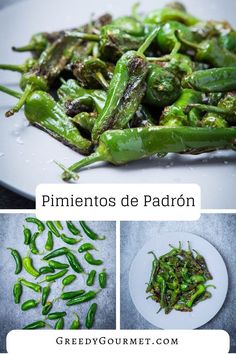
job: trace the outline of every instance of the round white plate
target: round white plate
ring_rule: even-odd
[[[202,208],[235,208],[236,189],[232,188],[236,178],[236,153],[225,151],[200,156],[186,156],[170,155],[163,159],[139,161],[122,167],[116,167],[106,164],[99,164],[95,167],[81,171],[79,183],[198,183],[202,189]],[[36,186],[40,183],[62,183],[60,176],[61,170],[51,161],[56,160],[68,166],[82,157],[43,132],[33,127],[28,127],[22,111],[9,119],[4,118],[4,112],[15,103],[15,99],[0,93],[0,183],[30,198],[34,199]],[[88,22],[92,11],[97,17],[107,11],[117,16],[129,13],[134,0],[88,0],[84,1],[78,0],[36,0],[32,1],[24,1],[18,4],[10,6],[0,11],[0,63],[22,63],[28,54],[15,53],[10,50],[12,45],[21,45],[26,44],[33,33],[41,31],[50,31],[65,28],[69,28]],[[190,11],[201,18],[227,19],[235,24],[235,18],[233,8],[235,0],[228,1],[227,7],[221,0],[198,0],[188,0],[187,5]],[[4,84],[14,89],[18,89],[19,74],[0,71],[0,84]],[[158,1],[150,0],[144,0],[141,6],[142,11],[148,11],[157,7],[161,7],[167,0]]]
[[[161,329],[193,329],[201,327],[215,316],[221,308],[226,298],[228,287],[228,275],[226,266],[222,257],[215,247],[201,237],[191,233],[173,232],[167,233],[159,234],[144,245],[142,249],[138,252],[133,261],[130,269],[129,278],[129,287],[132,300],[137,309],[144,318],[152,324]],[[196,250],[205,257],[209,269],[214,279],[207,284],[214,284],[216,288],[208,288],[212,294],[212,298],[200,303],[194,308],[192,312],[187,313],[174,311],[167,315],[162,311],[157,314],[160,306],[152,300],[146,298],[149,294],[146,293],[146,284],[149,280],[151,271],[153,257],[147,252],[154,251],[158,257],[166,253],[170,250],[169,243],[177,247],[179,241],[182,241],[183,248],[187,248],[187,241],[190,241],[192,248]]]

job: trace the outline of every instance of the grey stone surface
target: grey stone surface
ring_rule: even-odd
[[[236,316],[236,258],[235,254],[236,248],[236,215],[220,214],[203,214],[199,221],[193,222],[122,222],[121,225],[121,329],[154,329],[156,328],[144,319],[137,311],[131,299],[128,287],[128,279],[130,266],[135,256],[142,246],[148,241],[151,236],[156,235],[160,232],[180,231],[187,232],[191,232],[200,235],[213,244],[219,251],[223,257],[226,263],[229,275],[229,291],[225,302],[222,308],[215,317],[201,328],[204,329],[224,329],[230,334],[231,340],[231,352],[236,352],[236,324],[235,320]]]
[[[24,271],[19,275],[14,274],[15,267],[9,250],[5,249],[8,247],[16,248],[20,252],[22,256],[25,256],[28,248],[23,243],[23,238],[22,227],[26,214],[0,214],[0,264],[1,270],[0,274],[1,294],[0,319],[0,352],[6,352],[5,343],[6,335],[10,330],[19,329],[28,324],[43,318],[41,314],[41,305],[26,312],[22,312],[19,306],[14,304],[12,293],[12,287],[19,277],[25,277],[27,280],[34,281],[33,277],[29,275]],[[66,307],[64,302],[61,300],[55,303],[52,311],[67,311],[67,315],[65,319],[65,328],[69,328],[70,324],[74,320],[72,313],[75,312],[79,315],[83,328],[87,311],[93,302],[97,302],[98,306],[94,329],[115,329],[115,222],[87,222],[98,233],[106,236],[106,240],[102,241],[95,241],[98,252],[94,251],[94,257],[104,259],[104,264],[98,267],[88,265],[84,260],[82,256],[78,253],[78,257],[85,268],[86,272],[95,268],[98,274],[104,267],[107,269],[108,277],[107,288],[98,294],[96,300],[76,306]],[[87,275],[77,274],[77,280],[72,284],[66,288],[66,291],[82,289],[98,289],[98,276],[94,286],[90,288],[85,285]],[[40,295],[25,287],[23,290],[22,302],[32,298],[36,299],[40,299]],[[59,280],[52,285],[52,292],[49,298],[51,300],[59,295],[61,291],[61,280]],[[46,232],[37,239],[37,245],[40,250],[43,250],[47,234]],[[42,256],[33,256],[34,264],[36,268],[45,265],[46,262],[41,261]],[[55,245],[54,249],[66,245],[59,239],[54,236]],[[66,262],[65,256],[58,258],[58,261]],[[83,233],[85,242],[92,241]],[[48,321],[52,326],[56,321]],[[72,246],[76,251],[79,246]],[[75,273],[70,269],[68,274]],[[64,226],[66,234],[69,234]],[[39,280],[44,278],[42,275]],[[32,231],[35,228],[31,227]]]

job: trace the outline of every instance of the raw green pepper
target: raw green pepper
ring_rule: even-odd
[[[99,282],[100,288],[104,289],[105,287],[106,289],[107,281],[107,276],[106,269],[103,269],[102,272],[99,273]]]
[[[79,247],[78,252],[81,253],[91,250],[97,250],[93,244],[89,243],[85,243],[83,244]]]
[[[76,236],[80,235],[80,232],[77,228],[71,221],[67,221],[66,224],[68,229],[72,234]]]
[[[86,316],[86,327],[87,329],[91,329],[93,326],[94,322],[97,309],[97,304],[95,303],[93,303],[90,307]]]
[[[14,300],[15,304],[19,304],[20,302],[23,291],[23,288],[20,282],[18,282],[14,284],[13,291]]]
[[[75,318],[72,323],[70,327],[70,329],[75,329],[73,330],[78,329],[80,328],[80,321],[78,315],[75,313],[72,314],[76,317]]]
[[[53,303],[51,302],[47,302],[43,307],[42,311],[42,315],[46,316],[47,315],[48,315],[51,310],[53,306]]]
[[[54,258],[65,255],[69,252],[69,249],[65,247],[61,247],[61,248],[55,250],[51,252],[45,256],[44,255],[43,260],[45,260],[46,261],[51,259]]]
[[[43,321],[39,320],[41,321],[37,321],[30,324],[24,327],[23,329],[31,330],[45,328],[47,325],[47,323]]]
[[[63,300],[68,300],[81,296],[85,293],[85,290],[79,290],[77,291],[63,292],[60,297]]]
[[[43,266],[45,267],[41,267],[39,270],[39,274],[41,275],[50,273],[54,273],[55,271],[55,269],[51,267],[47,266]]]
[[[66,276],[62,281],[63,288],[61,289],[64,289],[64,287],[69,285],[76,280],[77,276],[73,274]]]
[[[10,248],[6,248],[11,251],[11,254],[15,261],[15,274],[19,274],[22,270],[22,259],[18,251],[14,249]]]
[[[32,223],[36,225],[38,229],[39,234],[40,233],[43,233],[45,229],[45,225],[38,219],[33,217],[28,217],[24,220],[30,223]]]
[[[41,302],[42,306],[45,306],[47,302],[47,300],[51,291],[51,287],[50,284],[48,285],[42,289],[42,297]]]
[[[53,235],[51,231],[49,229],[48,233],[47,242],[46,240],[45,249],[48,251],[52,251],[53,249],[54,244]]]
[[[88,277],[86,283],[87,286],[93,286],[94,284],[95,279],[96,275],[96,270],[93,270],[89,272]]]
[[[24,240],[24,244],[27,245],[29,245],[31,240],[32,235],[31,230],[27,228],[23,225]]]
[[[93,240],[104,240],[105,238],[105,236],[100,236],[96,233],[90,228],[89,227],[84,221],[80,221],[80,224],[83,230],[88,237]],[[85,247],[84,245],[83,252],[89,249],[87,249],[87,248],[92,246],[85,245],[87,246]],[[82,244],[81,248],[83,246]]]
[[[54,221],[46,221],[46,224],[51,232],[57,237],[60,237],[60,233],[57,229],[54,223],[52,222]]]
[[[53,312],[55,313],[51,313],[48,315],[48,319],[53,320],[55,320],[66,316],[68,314],[65,312]]]
[[[39,302],[40,301],[36,301],[35,299],[31,299],[26,301],[21,305],[21,310],[23,311],[27,311],[33,308],[36,308],[38,306]]]
[[[18,280],[22,285],[27,287],[31,289],[36,292],[41,292],[41,286],[39,284],[33,283],[28,281],[23,278],[19,278],[19,280]]]
[[[48,265],[49,263],[49,266],[55,269],[65,269],[69,268],[69,265],[64,263],[59,262],[54,260],[49,260]]]
[[[51,275],[50,273],[50,275],[46,275],[45,280],[44,278],[41,282],[40,280],[40,283],[47,281],[45,282],[52,282],[64,276],[68,271],[68,269],[65,269],[61,270],[61,271]]]
[[[80,242],[81,242],[81,238],[79,239],[69,237],[64,234],[60,234],[62,235],[60,236],[62,241],[70,245],[74,245]]]
[[[38,270],[35,269],[32,263],[32,259],[30,257],[26,256],[27,257],[24,257],[22,261],[24,269],[25,269],[28,274],[32,275],[32,276],[37,278],[40,274]]]
[[[84,259],[91,265],[95,265],[99,266],[99,265],[103,264],[103,261],[99,259],[94,259],[93,255],[89,252],[87,251],[84,256]]]
[[[89,291],[84,294],[73,298],[66,302],[66,303],[67,306],[71,306],[86,302],[90,301],[90,300],[94,299],[99,291]]]
[[[71,252],[67,252],[66,256],[69,263],[71,267],[75,272],[80,273],[84,273],[84,269],[82,265],[80,263],[75,255]]]
[[[63,329],[64,327],[64,318],[62,317],[63,318],[59,318],[58,320],[55,324],[54,329],[59,330]]]

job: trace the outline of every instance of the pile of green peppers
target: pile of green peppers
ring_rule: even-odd
[[[34,217],[28,217],[25,219],[27,226],[23,225],[23,238],[24,244],[28,250],[24,258],[16,249],[8,248],[15,263],[15,274],[19,277],[13,286],[13,295],[15,304],[19,304],[22,311],[28,311],[32,309],[37,309],[40,314],[38,319],[32,323],[26,325],[23,329],[38,329],[45,328],[64,329],[65,325],[66,311],[56,311],[56,305],[59,300],[65,302],[65,306],[73,306],[80,304],[88,303],[89,307],[84,322],[81,322],[80,317],[78,313],[74,313],[74,319],[70,324],[69,329],[78,329],[83,327],[90,329],[94,326],[97,309],[97,303],[92,301],[96,301],[97,294],[107,287],[107,272],[105,268],[100,269],[97,275],[97,266],[103,265],[103,260],[94,257],[92,250],[98,251],[93,243],[106,238],[99,235],[90,228],[84,221],[79,221],[85,235],[89,240],[85,241],[78,226],[73,222],[67,220],[64,226],[60,221],[48,221],[45,223]],[[82,264],[75,253],[76,249],[70,248],[80,242],[81,242],[78,252],[84,259],[86,266],[86,271]],[[61,291],[57,296],[51,299],[53,284],[59,285],[61,281]],[[78,275],[86,277],[87,290],[82,289],[78,285],[81,281],[77,279]],[[32,298],[22,301],[25,287],[30,289],[34,295]],[[39,250],[36,244],[36,238],[41,237],[45,239],[45,245],[43,250]],[[42,257],[43,265],[37,269],[34,262],[36,256]],[[55,249],[54,242],[55,237],[62,241],[62,247]],[[65,288],[72,284],[77,288],[65,292]],[[60,256],[67,260],[64,264],[57,260]],[[23,270],[27,276],[27,280],[22,275]],[[66,237],[65,232],[71,235]],[[90,264],[93,268],[87,269]],[[72,271],[75,274],[67,274]]]
[[[236,31],[226,21],[202,21],[189,13],[183,5],[176,2],[142,16],[137,13],[137,9],[130,15],[114,19],[107,14],[89,24],[68,30],[50,33],[36,33],[27,45],[13,49],[18,52],[29,51],[33,54],[24,64],[19,65],[1,64],[0,69],[17,71],[21,74],[20,86],[24,93],[17,92],[0,85],[0,91],[10,94],[18,99],[17,104],[6,113],[7,118],[24,106],[25,116],[31,124],[41,129],[86,157],[68,168],[58,164],[64,171],[62,176],[64,180],[76,179],[78,170],[97,161],[106,161],[116,165],[158,154],[162,156],[170,152],[192,154],[207,152],[219,149],[236,149],[236,117],[235,113],[236,101]]]
[[[193,252],[189,243],[188,250],[183,249],[180,242],[178,248],[171,246],[172,250],[158,258],[152,250],[149,254],[153,255],[152,267],[149,281],[146,290],[147,293],[151,293],[151,295],[146,298],[153,300],[160,305],[159,311],[165,310],[165,314],[169,314],[173,310],[184,312],[192,312],[194,307],[200,302],[204,301],[212,297],[212,295],[207,289],[211,287],[215,288],[215,286],[210,284],[206,284],[208,281],[213,279],[204,257],[196,251]]]

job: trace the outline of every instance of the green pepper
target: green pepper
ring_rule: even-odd
[[[27,245],[29,245],[31,241],[32,234],[30,229],[26,228],[23,224],[24,241],[24,244]]]
[[[51,259],[54,258],[65,255],[69,252],[69,249],[65,247],[61,247],[61,248],[55,250],[43,257],[44,258],[42,259],[46,261]]]
[[[152,269],[148,285],[146,289],[146,292],[150,292],[151,288],[152,290],[153,282],[155,281],[157,270],[158,272],[159,262],[154,252],[149,252],[150,255],[151,253],[154,257],[152,264]]]
[[[96,275],[96,270],[91,270],[88,275],[88,277],[86,283],[87,286],[93,286],[94,284],[95,279]]]
[[[204,283],[206,282],[206,278],[204,276],[200,275],[194,275],[190,277],[191,282],[192,282],[196,284],[197,283]]]
[[[63,300],[67,300],[75,298],[81,296],[85,293],[85,290],[79,290],[77,291],[63,292],[60,297]]]
[[[0,64],[0,70],[6,70],[13,71],[21,73],[25,73],[29,71],[32,67],[36,65],[37,61],[31,57],[24,62],[24,64],[17,65],[7,64]]]
[[[31,299],[26,301],[21,305],[21,310],[23,311],[27,311],[33,308],[36,308],[38,305],[39,301],[36,301],[35,299]]]
[[[55,269],[65,269],[69,268],[69,265],[64,263],[59,262],[54,260],[49,260],[48,265],[49,263],[49,266]]]
[[[232,30],[228,33],[224,33],[220,36],[219,41],[220,45],[221,45],[228,50],[234,52],[232,53],[236,54],[236,31],[234,30]]]
[[[28,281],[23,278],[19,278],[19,280],[18,280],[22,285],[27,287],[31,289],[36,292],[41,292],[41,286],[39,284],[33,283]]]
[[[177,1],[172,2],[168,3],[164,6],[167,8],[169,8],[177,10],[184,12],[188,12],[186,11],[186,7],[181,3]]]
[[[55,271],[55,269],[51,267],[47,266],[43,266],[45,267],[41,267],[39,270],[39,274],[41,275],[50,273],[54,273]]]
[[[198,298],[205,293],[206,289],[206,288],[203,284],[199,284],[196,289],[196,292],[192,295],[190,299],[186,304],[187,307],[190,308],[192,307],[197,298]]]
[[[30,223],[32,223],[36,225],[38,229],[39,234],[40,233],[43,233],[45,229],[45,225],[38,219],[33,217],[28,217],[24,220]]]
[[[51,310],[53,306],[53,303],[51,302],[46,302],[46,303],[43,307],[42,311],[42,315],[46,316],[47,315],[48,315]]]
[[[77,276],[73,274],[66,276],[62,281],[63,288],[61,289],[64,289],[64,287],[69,285],[76,280]]]
[[[90,301],[90,300],[94,299],[99,291],[89,291],[84,294],[73,298],[66,302],[66,303],[67,306],[71,306],[86,302]]]
[[[39,32],[41,33],[37,33],[32,36],[28,44],[24,46],[20,47],[12,47],[13,51],[20,52],[28,52],[26,51],[36,52],[37,55],[42,53],[45,50],[49,43],[48,38],[48,34],[45,32]]]
[[[19,274],[22,270],[22,259],[18,251],[14,249],[10,248],[6,248],[11,251],[11,254],[14,259],[15,263],[15,274]]]
[[[52,222],[54,221],[46,221],[46,224],[51,232],[57,237],[60,237],[60,233],[57,229],[54,223]]]
[[[41,321],[37,321],[30,324],[24,327],[23,329],[31,330],[45,328],[47,325],[47,323],[43,321],[39,320]]]
[[[72,234],[76,236],[80,235],[80,232],[74,224],[70,221],[66,221],[66,224],[68,229]]]
[[[141,36],[145,35],[145,27],[143,23],[138,19],[133,16],[122,16],[112,21],[111,25],[116,27],[128,34],[135,36]]]
[[[81,253],[91,250],[97,250],[93,244],[89,243],[85,243],[83,244],[79,247],[78,252]]]
[[[229,127],[229,125],[227,121],[220,115],[216,113],[207,113],[203,118],[201,121],[201,125],[202,127],[217,128],[225,128]]]
[[[20,282],[18,282],[14,284],[13,291],[14,300],[15,304],[19,304],[20,302],[23,291],[23,288]]]
[[[74,123],[79,125],[82,128],[90,133],[91,133],[95,123],[96,117],[97,119],[97,114],[93,112],[91,113],[86,112],[82,112],[78,114],[71,119]]]
[[[93,326],[94,322],[97,309],[97,304],[95,303],[93,303],[90,307],[86,316],[86,327],[87,329],[91,329]]]
[[[68,314],[65,312],[53,312],[55,313],[50,313],[47,318],[51,320],[55,320],[66,316]]]
[[[181,36],[181,34],[176,30],[176,35],[179,41],[189,47],[195,49],[195,59],[198,61],[207,63],[214,67],[218,68],[223,67],[236,67],[236,55],[226,49],[221,47],[216,38],[208,39],[210,40],[205,40],[198,44],[187,40]]]
[[[99,273],[99,282],[100,288],[104,289],[105,287],[106,289],[107,281],[107,276],[106,269],[103,269],[102,272]]]
[[[190,89],[184,89],[181,94],[177,101],[173,103],[173,105],[166,107],[163,112],[160,121],[160,125],[162,125],[171,127],[192,126],[196,126],[198,122],[198,119],[194,119],[190,116],[185,113],[185,108],[190,104],[195,103],[199,103],[202,101],[202,97],[201,93],[198,92]]]
[[[84,258],[87,262],[88,263],[91,265],[95,265],[99,266],[99,265],[103,264],[103,261],[99,259],[95,259],[91,253],[90,252],[86,252],[84,256]]]
[[[71,252],[67,252],[66,256],[69,263],[71,267],[75,272],[79,273],[83,273],[84,271],[83,267],[80,263],[75,255]]]
[[[84,221],[80,221],[80,224],[83,230],[88,237],[93,240],[104,240],[105,238],[105,236],[100,236],[96,233],[90,228],[89,227]],[[86,247],[84,245],[83,252],[87,250],[86,249],[84,249],[90,247],[86,245]],[[83,246],[82,244],[81,248]]]
[[[73,330],[78,329],[80,328],[80,321],[78,315],[75,313],[72,314],[76,317],[75,318],[72,323],[70,327],[70,329],[75,329]]]
[[[51,291],[51,287],[50,284],[48,285],[42,289],[42,297],[41,302],[42,306],[45,306],[47,302],[47,300]]]
[[[80,240],[82,239],[77,239],[69,237],[64,234],[60,234],[62,235],[60,236],[62,241],[70,245],[74,245],[82,241]]]
[[[147,88],[145,96],[144,101],[149,104],[158,107],[164,107],[169,105],[175,102],[181,93],[181,88],[179,80],[173,74],[162,68],[156,65],[152,64],[149,69],[147,79]]]
[[[64,327],[64,318],[62,317],[63,318],[59,318],[58,320],[55,324],[54,329],[59,330],[63,329]]]
[[[236,67],[224,67],[222,68],[215,68],[206,70],[202,70],[194,72],[183,79],[182,83],[183,87],[190,88],[200,91],[205,92],[225,92],[232,91],[236,90]]]
[[[148,69],[147,63],[144,57],[134,52],[129,51],[123,55],[116,65],[115,72],[110,84],[105,105],[103,110],[96,120],[92,132],[92,137],[93,141],[97,142],[101,134],[108,129],[117,129],[124,128],[133,117],[145,93],[146,85],[145,80]]]
[[[55,226],[60,230],[63,230],[63,227],[61,222],[59,221],[54,221]]]
[[[40,280],[40,283],[47,281],[45,282],[52,282],[64,276],[68,271],[68,269],[65,269],[61,270],[61,271],[51,275],[50,273],[50,275],[46,275],[45,280],[44,278],[41,282]]]
[[[165,54],[168,54],[172,52],[175,53],[180,50],[181,52],[185,52],[187,51],[187,47],[179,42],[175,34],[177,30],[180,32],[182,37],[191,42],[193,42],[195,38],[194,35],[190,29],[186,26],[176,21],[171,21],[161,26],[158,32],[156,40],[157,41],[157,45],[161,52]]]
[[[138,160],[147,157],[157,154],[163,154],[172,152],[179,153],[202,153],[214,149],[235,149],[236,128],[215,129],[188,127],[175,128],[163,127],[151,127],[147,128],[141,128],[125,129],[121,131],[108,131],[102,134],[100,138],[100,143],[95,153],[90,156],[79,161],[68,168],[63,167],[64,171],[62,178],[65,180],[78,179],[76,172],[82,168],[99,161],[107,161],[116,165],[124,164],[130,161]]]
[[[81,86],[86,88],[93,89],[98,89],[102,87],[106,90],[109,85],[106,80],[109,79],[109,74],[107,66],[105,62],[98,58],[91,57],[93,58],[88,57],[84,59],[80,59],[71,65],[71,67],[73,74],[76,78]]]
[[[24,269],[25,269],[28,274],[32,275],[32,276],[37,278],[40,274],[38,270],[35,269],[32,263],[32,259],[30,257],[26,256],[27,257],[24,257],[22,261]]]
[[[35,232],[32,236],[31,241],[29,246],[32,253],[36,255],[39,254],[39,251],[36,245],[36,239],[42,234],[39,232]]]
[[[53,249],[54,244],[53,235],[51,231],[49,229],[48,234],[47,240],[45,246],[45,250],[50,251],[54,250]]]
[[[171,21],[177,21],[181,23],[183,23],[188,26],[194,25],[200,21],[195,17],[181,10],[173,8],[167,7],[160,9],[150,12],[145,19],[143,22],[157,25]]]
[[[57,92],[59,98],[59,102],[65,104],[65,102],[70,101],[81,99],[86,100],[87,104],[91,105],[91,109],[95,109],[99,114],[101,112],[104,106],[106,99],[107,95],[105,91],[101,90],[93,90],[82,88],[80,85],[79,87],[78,83],[74,80],[71,79],[66,82],[63,81],[63,83],[60,87]]]

